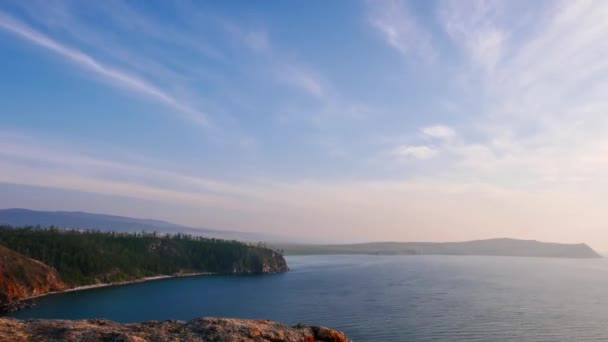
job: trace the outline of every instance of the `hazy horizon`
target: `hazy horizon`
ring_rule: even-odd
[[[606,93],[608,89],[608,2],[592,1],[419,1],[376,1],[283,3],[217,2],[59,2],[9,0],[0,3],[0,102],[0,208],[79,211],[163,220],[188,226],[286,235],[303,241],[354,242],[377,241],[460,241],[504,237],[566,243],[585,243],[600,251],[608,251],[608,211],[604,204],[608,188],[608,125]]]

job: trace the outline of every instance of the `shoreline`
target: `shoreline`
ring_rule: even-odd
[[[165,279],[178,278],[189,277],[202,276],[217,275],[217,273],[211,272],[194,272],[192,273],[185,273],[177,275],[160,275],[154,276],[135,279],[133,280],[109,283],[102,283],[87,285],[78,286],[59,291],[53,291],[28,297],[20,299],[18,300],[23,302],[42,297],[52,295],[67,293],[72,292],[83,291],[100,288],[116,286],[122,286],[146,282]]]

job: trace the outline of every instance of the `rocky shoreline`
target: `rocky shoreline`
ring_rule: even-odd
[[[188,321],[152,321],[137,323],[123,324],[101,319],[79,320],[74,321],[66,320],[20,320],[8,318],[0,318],[0,341],[12,341],[16,342],[35,341],[65,341],[69,342],[124,341],[136,342],[143,341],[181,341],[192,342],[196,341],[285,342],[345,342],[350,341],[342,332],[320,326],[310,326],[301,324],[291,327],[276,322],[265,320],[252,320],[217,318],[201,318]]]
[[[34,306],[34,304],[27,302],[26,302],[19,300],[10,300],[6,301],[0,301],[0,315],[6,313],[10,313],[25,309],[30,308]]]

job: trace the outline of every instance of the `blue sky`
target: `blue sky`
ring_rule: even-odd
[[[3,1],[0,5],[0,170],[0,206],[56,210],[79,210],[163,219],[194,226],[275,233],[305,239],[336,241],[397,240],[457,240],[505,236],[569,242],[595,242],[608,248],[608,237],[603,226],[608,156],[606,83],[608,79],[607,4],[593,1],[358,1],[259,2]]]

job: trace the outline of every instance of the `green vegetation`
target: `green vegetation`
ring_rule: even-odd
[[[41,229],[33,227],[15,228],[8,226],[0,226],[0,244],[26,256],[40,261],[56,269],[63,281],[72,286],[92,284],[100,282],[117,282],[158,275],[169,275],[181,272],[248,273],[266,273],[279,272],[287,270],[286,262],[281,255],[267,248],[247,245],[242,242],[213,239],[181,234],[161,236],[155,233],[109,233],[94,231],[65,230],[56,228]]]

